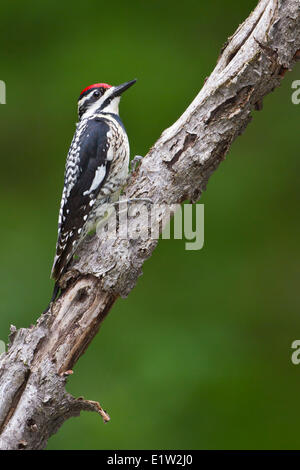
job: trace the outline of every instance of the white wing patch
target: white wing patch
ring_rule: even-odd
[[[88,190],[83,193],[84,196],[89,194],[99,187],[99,186],[103,180],[106,174],[106,165],[102,165],[97,168],[91,187]]]

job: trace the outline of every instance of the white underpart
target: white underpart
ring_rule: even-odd
[[[109,143],[113,137],[111,130],[107,133],[107,139],[108,145],[106,157],[107,160],[110,161],[112,160],[114,156],[114,152],[113,148]]]
[[[84,196],[89,194],[99,187],[104,178],[106,174],[106,165],[102,165],[97,168],[97,169],[91,186],[89,190],[85,191],[83,194]]]

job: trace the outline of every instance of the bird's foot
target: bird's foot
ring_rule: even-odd
[[[125,182],[123,186],[122,191],[124,190],[124,189],[129,183],[133,174],[137,167],[139,162],[143,159],[143,157],[138,155],[131,160],[131,161],[129,165],[129,172]]]
[[[131,160],[130,165],[130,173],[133,173],[136,169],[138,165],[143,158],[142,156],[138,155],[137,155]]]

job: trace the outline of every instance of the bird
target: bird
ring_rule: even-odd
[[[65,167],[64,182],[58,220],[58,232],[55,256],[50,276],[55,280],[55,284],[52,301],[56,298],[59,288],[59,281],[80,244],[89,232],[95,228],[99,220],[104,215],[101,207],[105,204],[117,201],[129,175],[129,160],[130,154],[128,137],[124,126],[119,116],[119,104],[122,93],[133,85],[137,81],[135,79],[114,87],[106,83],[98,83],[88,86],[81,91],[78,100],[78,122],[68,153]]]

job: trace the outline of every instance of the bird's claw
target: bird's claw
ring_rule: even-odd
[[[130,173],[131,173],[136,170],[137,167],[139,162],[143,159],[143,157],[139,155],[137,155],[131,160],[130,165]]]

